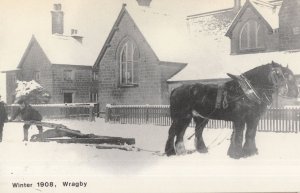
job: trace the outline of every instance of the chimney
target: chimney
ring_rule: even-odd
[[[61,4],[54,4],[53,9],[53,11],[51,11],[52,17],[52,34],[63,34],[64,32],[64,12],[62,11],[61,10],[62,7]]]
[[[83,37],[84,36],[79,35],[78,30],[76,29],[71,29],[71,37],[78,41],[80,43],[82,43]]]
[[[234,0],[234,8],[233,6],[234,11],[238,12],[240,10],[241,6],[241,0]]]
[[[149,7],[152,0],[137,0],[139,6]]]

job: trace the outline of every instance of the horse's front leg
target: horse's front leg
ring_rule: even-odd
[[[253,119],[247,120],[247,126],[245,138],[245,143],[243,147],[243,153],[244,157],[248,157],[253,155],[258,154],[258,150],[256,146],[255,139],[257,129],[258,121],[259,123],[259,118],[255,118]]]
[[[227,155],[231,157],[231,158],[238,159],[242,157],[243,157],[243,151],[242,147],[243,143],[243,133],[245,126],[245,122],[240,120],[238,121],[233,122],[233,130],[231,138],[231,143],[227,153]]]
[[[175,151],[177,155],[185,155],[186,153],[185,145],[184,144],[184,140],[183,140],[186,129],[190,123],[191,122],[191,118],[185,118],[187,119],[183,119],[182,118],[180,126],[181,124],[181,126],[176,132],[175,150]]]
[[[203,136],[202,136],[204,128],[208,122],[208,119],[204,119],[200,117],[194,117],[194,120],[196,124],[195,131],[195,146],[196,150],[200,153],[207,153],[208,151],[203,139]]]

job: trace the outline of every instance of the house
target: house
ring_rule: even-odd
[[[94,58],[88,52],[82,43],[83,37],[79,35],[77,30],[72,29],[70,36],[64,33],[64,14],[61,8],[61,4],[54,4],[54,9],[51,13],[52,19],[52,34],[32,35],[32,36],[22,57],[16,69],[14,70],[5,71],[6,75],[7,103],[10,104],[14,102],[14,93],[17,80],[28,81],[34,80],[42,85],[45,89],[51,93],[51,98],[50,103],[78,103],[97,102],[98,96],[97,84],[96,84],[98,72],[93,71]]]
[[[271,62],[273,60],[283,65],[287,65],[292,69],[296,76],[298,82],[300,83],[300,70],[297,57],[300,58],[299,46],[300,37],[297,30],[300,25],[300,0],[274,0],[270,1],[252,0],[248,0],[242,5],[241,0],[234,0],[234,7],[187,16],[187,19],[191,34],[195,35],[200,41],[206,40],[212,42],[209,47],[204,47],[199,61],[212,68],[206,69],[199,65],[189,65],[179,73],[168,80],[170,89],[174,88],[182,84],[191,82],[212,83],[217,83],[221,84],[228,80],[226,73],[240,74],[257,66]],[[278,97],[273,105],[278,106],[283,106],[287,104],[295,104],[295,101],[288,100]]]
[[[50,103],[75,103],[100,102],[100,111],[105,108],[106,104],[168,104],[169,93],[167,80],[187,65],[181,57],[183,39],[187,38],[185,24],[185,18],[172,15],[153,8],[153,4],[144,0],[140,1],[128,0],[127,4],[114,3],[102,1],[97,6],[101,6],[105,13],[105,19],[97,21],[97,25],[93,25],[90,31],[101,29],[102,34],[97,34],[98,37],[82,37],[75,28],[69,34],[64,31],[64,15],[61,4],[55,4],[51,13],[52,23],[51,34],[33,34],[20,62],[15,70],[5,71],[7,80],[7,102],[12,104],[16,80],[36,80],[50,92],[52,97]],[[85,45],[86,41],[92,42],[98,40],[92,48]],[[176,27],[170,28],[169,21]],[[103,14],[96,11],[95,16]],[[82,10],[87,9],[82,6]]]

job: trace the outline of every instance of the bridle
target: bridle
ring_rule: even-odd
[[[283,97],[287,97],[286,96],[289,90],[288,84],[288,80],[287,78],[282,71],[283,70],[279,67],[272,67],[272,69],[269,75],[269,77],[273,84],[273,89],[276,91],[278,91],[278,95]]]
[[[281,68],[279,67],[271,67],[271,71],[268,76],[269,80],[271,81],[272,85],[261,85],[261,87],[255,86],[252,85],[250,81],[244,75],[240,75],[240,78],[244,80],[245,81],[239,82],[242,89],[247,97],[248,98],[258,104],[265,103],[269,105],[272,103],[272,100],[268,97],[270,90],[271,92],[278,91],[278,95],[282,97],[288,97],[286,96],[289,90],[288,85],[288,79],[284,74]],[[257,90],[261,90],[260,96],[257,91]],[[244,89],[247,88],[249,89]]]

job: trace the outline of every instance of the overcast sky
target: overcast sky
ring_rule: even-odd
[[[0,71],[10,69],[14,69],[20,60],[20,53],[24,53],[26,47],[32,34],[41,33],[51,33],[51,11],[54,3],[61,3],[65,16],[65,32],[69,32],[70,28],[77,28],[82,35],[88,37],[86,43],[90,45],[97,52],[99,52],[102,46],[98,38],[101,34],[101,25],[106,22],[110,22],[116,19],[118,12],[115,14],[114,18],[107,18],[106,16],[113,8],[118,7],[114,10],[120,10],[123,2],[128,0],[42,0],[0,0]],[[152,0],[152,6],[154,6],[163,12],[180,15],[183,17],[194,14],[226,8],[233,6],[233,0]],[[0,79],[0,93],[5,99],[5,76],[1,72]],[[111,10],[106,9],[102,9],[104,2],[106,7],[111,7]],[[105,34],[106,38],[109,34]],[[131,1],[136,2],[136,0]]]

